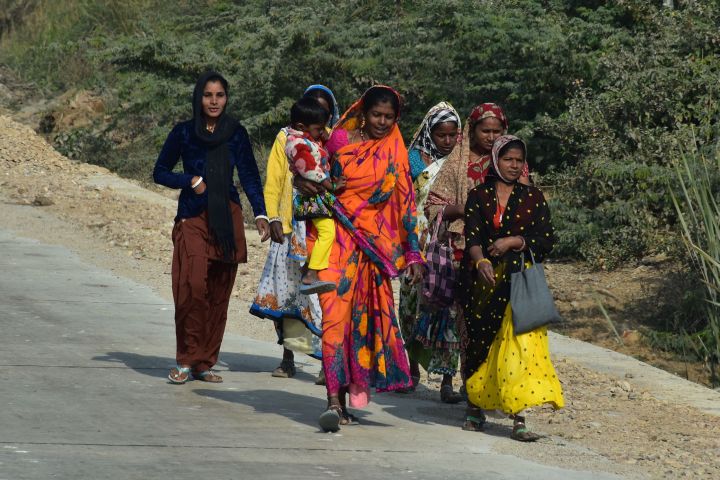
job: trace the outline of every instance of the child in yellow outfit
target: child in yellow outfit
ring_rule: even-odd
[[[296,175],[320,184],[328,192],[340,191],[345,185],[345,178],[341,177],[335,181],[329,176],[330,166],[329,155],[321,142],[328,116],[328,113],[315,98],[304,97],[296,102],[291,109],[291,126],[288,130],[286,147],[285,151],[291,171]],[[311,220],[317,231],[317,239],[310,255],[307,270],[302,279],[300,290],[301,294],[323,293],[336,289],[335,283],[319,281],[317,272],[328,267],[331,249],[335,239],[335,225],[331,210],[332,200],[326,193],[311,196],[299,195],[294,202],[294,215],[296,220]]]

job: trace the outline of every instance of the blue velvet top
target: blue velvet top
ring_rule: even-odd
[[[192,177],[197,176],[205,177],[205,167],[208,147],[197,138],[194,132],[194,121],[190,120],[176,125],[168,136],[156,162],[153,173],[155,183],[174,189],[182,189],[179,197],[177,214],[175,221],[200,215],[207,208],[208,198],[207,188],[201,195],[196,194],[191,187]],[[261,179],[246,129],[241,125],[228,141],[231,169],[236,169],[241,185],[251,204],[255,217],[266,214]],[[230,199],[240,206],[239,193],[231,180],[228,184]],[[183,164],[183,173],[172,172],[180,157]]]

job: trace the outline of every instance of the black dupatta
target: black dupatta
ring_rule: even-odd
[[[208,149],[205,171],[205,181],[207,185],[208,197],[208,225],[212,241],[222,249],[224,261],[231,262],[236,250],[233,221],[231,213],[229,192],[232,179],[232,168],[230,162],[230,154],[227,142],[235,133],[239,126],[238,122],[223,111],[218,119],[213,132],[208,131],[202,108],[202,100],[205,86],[208,81],[219,81],[223,86],[228,96],[228,84],[225,78],[216,72],[210,71],[200,76],[195,86],[193,94],[193,104],[194,132],[196,136]]]

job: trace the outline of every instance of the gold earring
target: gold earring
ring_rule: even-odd
[[[366,122],[365,118],[363,117],[361,121],[360,128],[362,130],[364,129]]]

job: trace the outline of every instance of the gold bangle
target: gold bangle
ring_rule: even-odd
[[[486,262],[491,265],[492,265],[492,263],[489,259],[485,258],[481,258],[483,259],[480,259],[475,262],[475,266],[476,270],[479,270],[479,267],[481,263]]]

